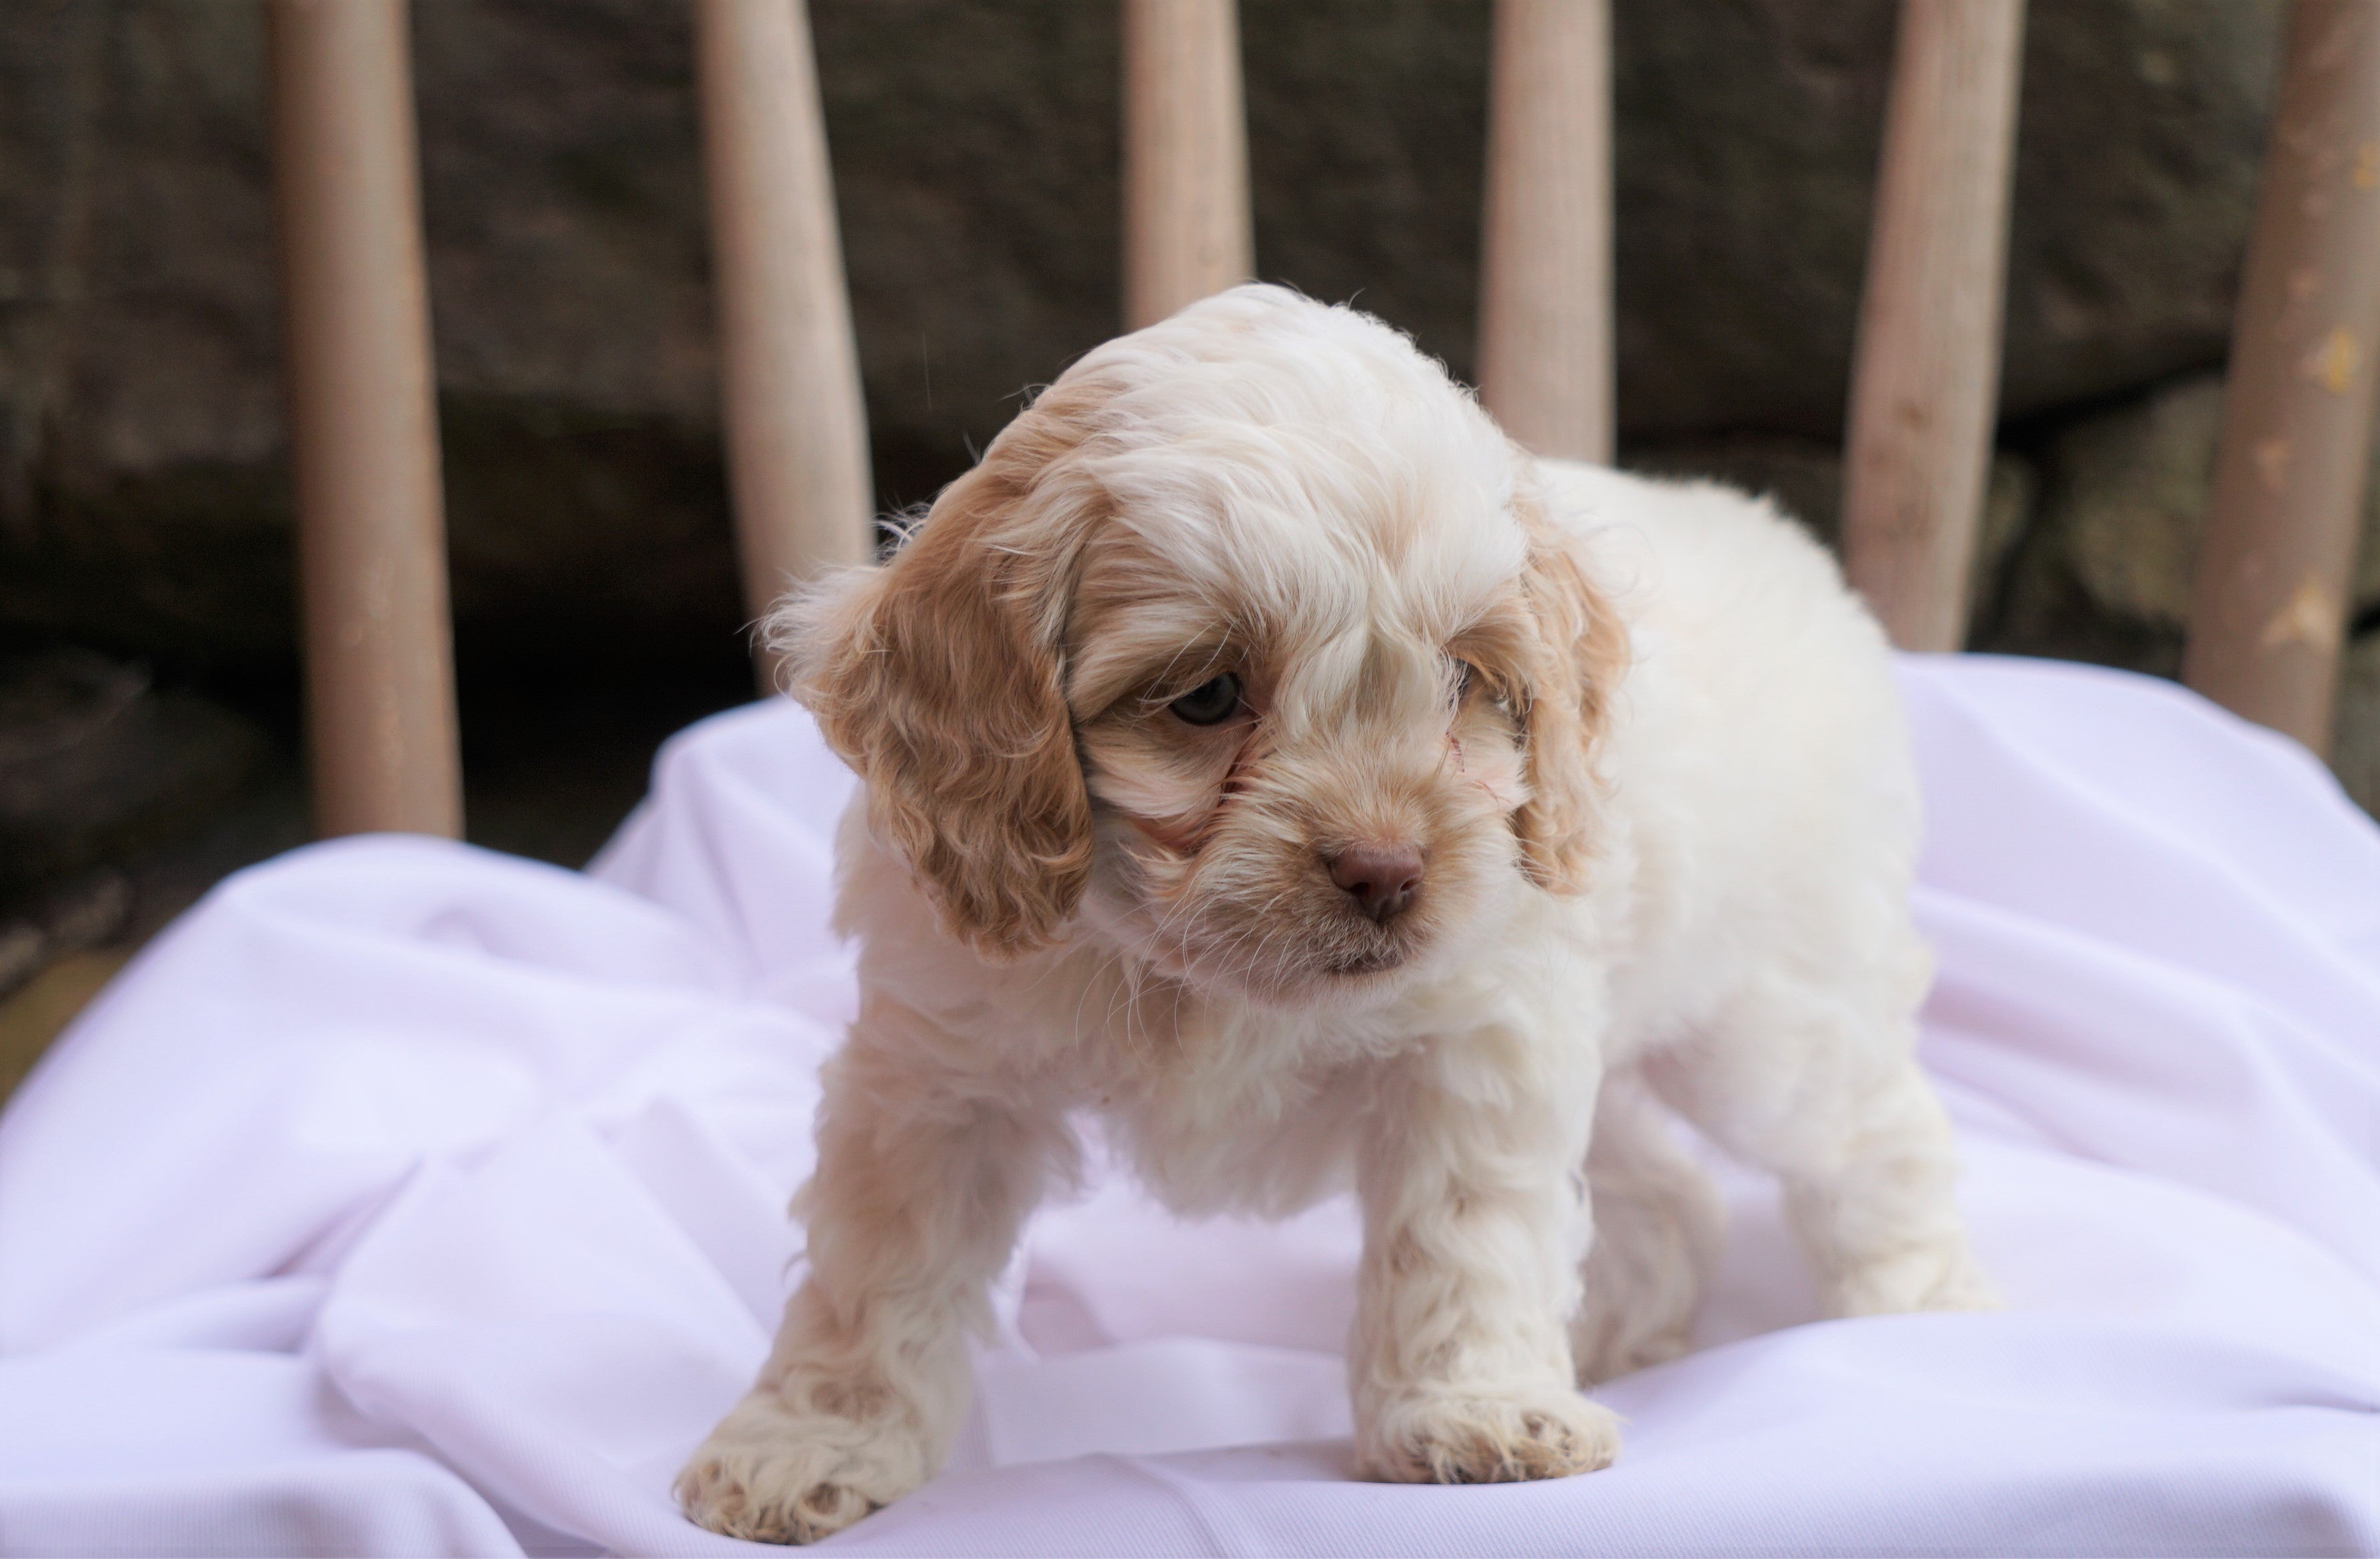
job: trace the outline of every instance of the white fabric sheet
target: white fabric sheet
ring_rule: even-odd
[[[2303,753],[2160,683],[2049,664],[1939,659],[1903,663],[1931,810],[1919,913],[1940,955],[1924,1054],[1961,1127],[1976,1242],[2014,1301],[2009,1312],[1821,1323],[1764,1188],[1737,1178],[1729,1260],[1703,1316],[1704,1352],[1604,1388],[1629,1428],[1614,1468],[1556,1483],[1447,1490],[1354,1481],[1339,1359],[1357,1237],[1344,1204],[1280,1225],[1172,1223],[1118,1176],[1035,1220],[1003,1297],[1003,1337],[981,1355],[979,1403],[951,1471],[828,1546],[880,1553],[2374,1553],[2380,1539],[2380,835]],[[59,1046],[0,1120],[0,1548],[14,1553],[705,1553],[744,1548],[683,1524],[666,1496],[674,1468],[754,1371],[798,1245],[782,1208],[808,1164],[814,1071],[852,1004],[847,956],[826,932],[830,826],[850,783],[797,710],[781,705],[720,716],[670,745],[650,799],[587,876],[442,843],[375,837],[306,848],[230,881],[145,952]]]

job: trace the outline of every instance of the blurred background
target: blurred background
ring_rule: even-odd
[[[225,872],[305,838],[290,496],[285,447],[262,8],[252,0],[11,0],[0,8],[0,1090],[135,944]],[[722,472],[690,23],[674,0],[416,0],[414,45],[470,837],[575,866],[634,803],[660,738],[751,693]],[[2010,245],[2002,403],[1971,647],[2174,672],[2213,458],[2228,332],[2275,79],[2281,8],[2258,0],[2036,0],[2028,21]],[[1619,414],[1623,463],[1767,488],[1823,535],[1839,507],[1841,429],[1895,18],[1892,0],[1615,0]],[[810,0],[882,507],[930,498],[1012,415],[1021,395],[1118,328],[1118,24],[1108,0]],[[1380,313],[1467,376],[1474,329],[1490,16],[1485,0],[1241,0],[1258,274]],[[2369,507],[2332,763],[2363,807],[2380,810],[2380,545]]]

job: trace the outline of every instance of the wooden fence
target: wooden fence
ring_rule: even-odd
[[[460,832],[461,798],[404,0],[273,0],[275,132],[316,815],[320,831]],[[2240,713],[2321,749],[2327,737],[2380,338],[2380,0],[2297,0],[2233,352],[2232,382],[2186,661],[2187,680]],[[1904,649],[1959,647],[1995,412],[2007,212],[2019,90],[2023,0],[1903,0],[1850,401],[1843,534],[1847,572]],[[696,0],[693,9],[716,264],[727,460],[749,612],[821,567],[865,557],[872,531],[866,429],[805,0]],[[1544,454],[1608,461],[1614,446],[1609,0],[1498,0],[1494,23],[1478,351],[1482,397],[1517,439]],[[1123,0],[1124,324],[1140,325],[1255,273],[1234,0]]]

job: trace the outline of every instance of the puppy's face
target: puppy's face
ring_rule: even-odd
[[[1093,353],[1042,396],[944,496],[893,564],[849,578],[780,616],[802,697],[868,784],[872,825],[908,859],[952,931],[990,956],[1013,955],[1060,934],[1095,934],[1192,985],[1272,1004],[1366,999],[1459,949],[1524,885],[1572,889],[1591,848],[1589,748],[1621,638],[1557,534],[1536,516],[1524,463],[1475,406],[1401,337],[1366,317],[1267,288],[1240,288]]]
[[[1263,1000],[1296,1001],[1385,987],[1453,945],[1524,881],[1514,817],[1530,798],[1521,700],[1536,627],[1525,591],[1526,539],[1512,511],[1511,463],[1500,439],[1446,440],[1439,462],[1402,457],[1357,423],[1334,429],[1330,461],[1302,448],[1293,470],[1269,457],[1263,432],[1222,440],[1239,450],[1153,448],[1113,459],[1102,474],[1115,508],[1082,546],[1064,636],[1066,698],[1092,805],[1096,847],[1084,915],[1101,932],[1167,973]]]

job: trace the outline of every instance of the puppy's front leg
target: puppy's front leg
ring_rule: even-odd
[[[1562,1477],[1607,1466],[1618,1450],[1617,1418],[1576,1390],[1567,1329],[1589,1230],[1583,1167],[1595,1094],[1592,1069],[1514,1027],[1496,1025],[1436,1042],[1390,1066],[1359,1150],[1358,1179],[1366,1232],[1350,1366],[1360,1464],[1370,1476],[1399,1481],[1483,1482]]]
[[[696,1453],[675,1485],[682,1506],[695,1522],[729,1537],[805,1544],[828,1535],[918,1486],[938,1468],[965,1410],[972,1382],[966,1334],[989,1327],[988,1288],[1007,1260],[1022,1220],[1038,1198],[1053,1155],[1067,1148],[1055,1116],[1027,1117],[975,1093],[909,1045],[883,1042],[922,1020],[873,1003],[824,1077],[817,1170],[795,1204],[808,1220],[808,1276],[792,1298],[759,1382]]]

